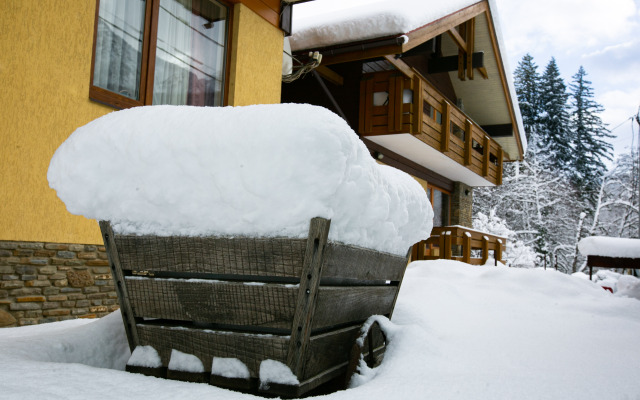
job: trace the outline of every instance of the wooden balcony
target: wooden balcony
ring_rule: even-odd
[[[507,242],[506,238],[485,233],[461,226],[451,226],[447,227],[434,227],[430,238],[413,246],[411,261],[424,260],[447,259],[460,261],[471,264],[480,265],[484,265],[490,256],[495,260],[501,262],[503,253]]]
[[[502,184],[503,151],[500,145],[462,111],[417,73],[412,78],[408,78],[398,70],[364,74],[360,90],[359,133],[364,136],[403,134],[408,133],[493,184],[498,185]]]

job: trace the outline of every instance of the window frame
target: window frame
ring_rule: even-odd
[[[141,100],[135,100],[125,96],[94,85],[94,76],[100,4],[100,0],[96,0],[96,6],[94,22],[91,67],[89,89],[89,99],[117,109],[124,109],[138,106],[151,105],[153,100],[153,89],[156,54],[156,49],[160,0],[146,0],[143,36],[139,94]],[[229,90],[230,62],[231,58],[234,12],[234,4],[226,0],[214,0],[227,8],[227,22],[224,67],[224,80],[222,102],[221,106],[228,105]]]
[[[435,189],[443,194],[447,195],[448,202],[447,209],[447,219],[446,224],[442,225],[442,227],[446,226],[450,226],[451,222],[451,217],[452,211],[451,207],[452,199],[451,192],[434,185],[427,183],[427,187],[428,191],[426,193],[429,200],[433,208],[434,193]],[[435,208],[434,211],[435,214]]]

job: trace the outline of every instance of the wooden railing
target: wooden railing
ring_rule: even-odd
[[[450,259],[460,261],[471,264],[484,265],[490,257],[497,261],[502,261],[502,255],[506,245],[506,238],[485,233],[461,226],[452,226],[448,227],[437,227],[433,228],[430,238],[413,246],[411,259],[414,261],[421,260]]]
[[[502,184],[503,151],[500,145],[496,142],[479,126],[428,82],[417,73],[410,79],[398,70],[364,74],[361,84],[360,99],[359,131],[362,136],[410,133],[423,142],[440,151],[445,155],[496,185]]]

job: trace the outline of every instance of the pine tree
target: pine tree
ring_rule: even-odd
[[[574,151],[572,177],[580,198],[594,202],[603,177],[607,169],[604,163],[603,159],[611,160],[613,146],[605,140],[613,137],[602,121],[598,114],[604,110],[602,106],[593,100],[594,95],[591,86],[591,82],[585,79],[586,73],[582,65],[574,76],[570,86],[572,108],[571,128],[573,139],[573,147]]]
[[[569,96],[564,81],[561,77],[555,59],[551,58],[541,78],[540,93],[540,124],[539,131],[541,156],[545,158],[550,167],[559,171],[568,171],[568,167],[572,164],[572,145],[571,132],[569,128],[569,117],[567,101]]]
[[[531,143],[536,135],[538,119],[540,111],[539,94],[540,76],[537,70],[538,67],[533,60],[533,58],[530,54],[526,54],[519,63],[514,73],[515,81],[515,88],[522,117],[526,136],[527,142]]]

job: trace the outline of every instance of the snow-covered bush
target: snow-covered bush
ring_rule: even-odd
[[[536,266],[536,255],[533,249],[523,243],[523,241],[517,238],[517,234],[509,228],[505,220],[497,216],[492,210],[489,215],[480,212],[475,215],[473,219],[473,228],[480,231],[486,232],[490,234],[507,238],[506,250],[503,254],[503,259],[507,265],[524,268],[532,268]]]

